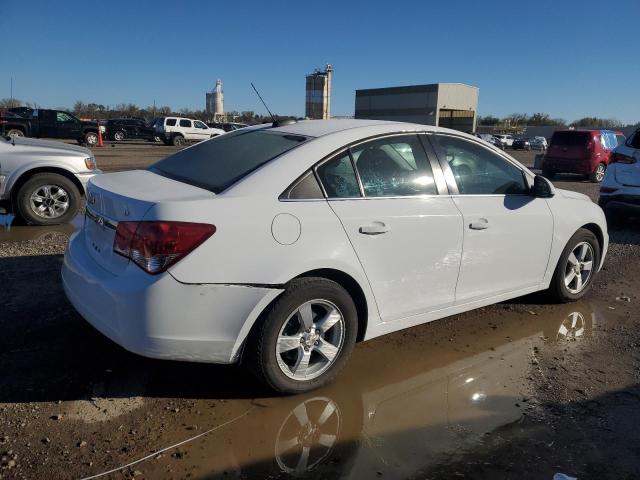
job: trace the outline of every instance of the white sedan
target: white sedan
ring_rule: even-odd
[[[65,293],[82,316],[103,334],[132,352],[151,357],[191,361],[247,364],[271,389],[291,393],[306,391],[329,382],[345,364],[356,342],[544,289],[554,301],[572,301],[584,296],[603,262],[609,244],[604,212],[584,195],[554,188],[545,178],[535,175],[503,152],[474,137],[455,131],[415,124],[359,120],[293,121],[247,128],[189,147],[143,170],[106,174],[90,180],[84,227],[69,241],[62,272]]]

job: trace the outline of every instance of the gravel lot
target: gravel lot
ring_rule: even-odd
[[[605,266],[585,300],[570,305],[547,305],[541,295],[529,296],[399,332],[357,346],[353,359],[336,383],[306,396],[275,398],[260,389],[241,368],[150,360],[128,353],[89,327],[65,300],[59,276],[65,242],[81,218],[73,224],[49,228],[13,226],[10,231],[0,229],[0,332],[0,478],[83,478],[115,470],[101,478],[281,478],[307,476],[313,478],[551,478],[559,472],[582,479],[640,478],[640,363],[638,321],[640,298],[640,225],[636,221],[610,231],[611,245]],[[100,168],[109,171],[143,168],[177,149],[133,141],[95,150]],[[555,185],[597,197],[598,187],[575,176],[554,178]],[[514,156],[529,167],[533,164],[533,152],[514,152]]]

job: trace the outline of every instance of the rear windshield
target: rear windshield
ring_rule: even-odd
[[[209,190],[215,193],[220,193],[250,173],[273,159],[306,141],[307,137],[262,130],[244,131],[239,131],[219,136],[211,140],[206,141],[172,155],[152,165],[149,170],[164,176]]]
[[[584,146],[588,142],[590,138],[590,134],[587,132],[555,132],[552,137],[551,142],[552,145],[573,146]]]

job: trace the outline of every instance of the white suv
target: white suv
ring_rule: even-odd
[[[177,117],[166,117],[155,124],[155,130],[158,137],[167,145],[182,146],[188,141],[193,141],[197,142],[227,133],[224,130],[216,128],[210,128],[203,121],[193,119]]]
[[[497,135],[492,135],[497,138],[502,142],[503,148],[509,147],[512,147],[514,139],[512,135],[506,134],[499,134]]]

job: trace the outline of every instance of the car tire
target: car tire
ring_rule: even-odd
[[[77,213],[80,206],[81,196],[80,192],[74,183],[66,177],[55,173],[40,173],[32,176],[20,188],[16,196],[16,201],[18,212],[28,225],[53,225],[69,222]],[[38,213],[38,208],[42,206],[43,210]],[[61,206],[66,203],[66,207]]]
[[[357,310],[352,298],[344,288],[334,281],[316,277],[294,279],[287,286],[285,291],[272,304],[253,328],[244,351],[244,362],[259,380],[272,390],[280,393],[295,394],[310,391],[331,382],[346,363],[354,347],[357,333]],[[322,324],[330,319],[329,327],[323,331]],[[300,370],[300,362],[305,362],[308,367]],[[283,344],[285,350],[278,352],[278,344]],[[324,355],[323,351],[331,352],[331,359]],[[311,328],[305,330],[305,326],[312,322]],[[302,320],[306,317],[308,324]]]
[[[172,138],[172,145],[178,147],[183,146],[185,143],[185,138],[181,135],[177,135]]]
[[[606,170],[606,166],[605,164],[601,162],[596,167],[593,172],[589,175],[589,180],[594,183],[600,183],[604,178],[604,177]]]
[[[600,263],[601,254],[599,242],[595,235],[589,230],[581,228],[569,240],[558,261],[548,292],[550,299],[557,303],[565,303],[578,300],[583,297],[590,288]],[[591,262],[589,273],[585,276],[586,268],[577,274],[577,270],[572,271],[576,261],[585,264]],[[582,256],[579,252],[584,245],[588,245],[587,255]],[[580,284],[576,283],[578,275],[580,275]]]
[[[92,147],[98,144],[98,135],[96,132],[90,131],[91,132],[87,132],[84,136],[84,142],[88,147]]]
[[[121,131],[116,131],[113,135],[113,139],[118,142],[123,141],[126,137],[126,136],[125,132]]]
[[[9,137],[24,137],[24,133],[22,130],[14,128],[11,129],[5,134]]]

